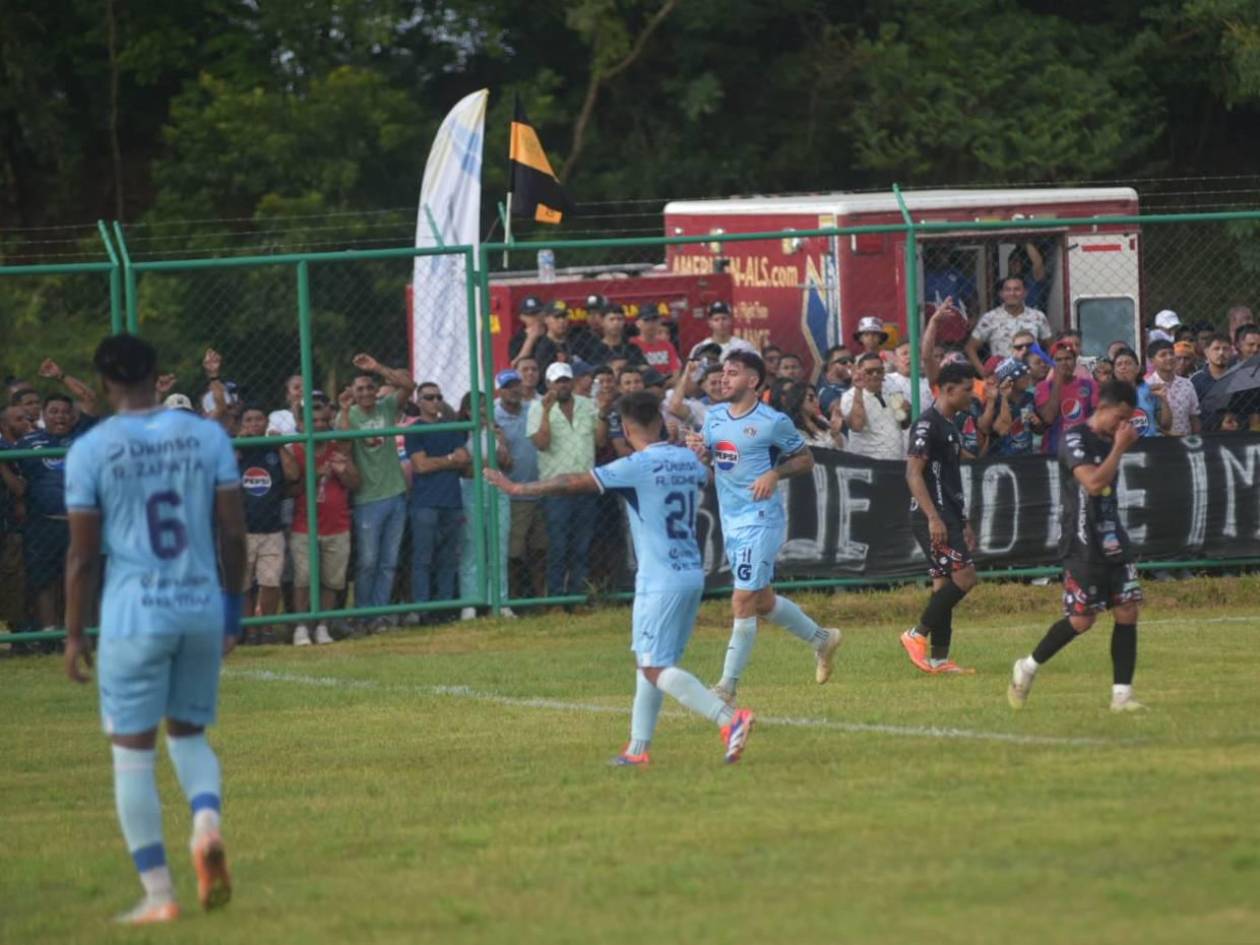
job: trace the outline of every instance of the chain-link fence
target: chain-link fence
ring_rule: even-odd
[[[702,205],[666,208],[663,237],[500,245],[217,258],[130,259],[121,228],[110,261],[79,266],[0,268],[12,331],[39,343],[8,366],[10,374],[31,375],[39,352],[58,353],[61,369],[86,381],[91,349],[102,335],[125,325],[156,343],[162,358],[161,396],[217,419],[235,436],[250,516],[251,636],[304,642],[511,607],[570,605],[629,592],[636,568],[624,505],[607,494],[511,501],[485,483],[480,470],[493,464],[517,482],[585,470],[629,452],[616,410],[618,396],[645,387],[662,395],[665,434],[679,441],[699,428],[717,392],[712,367],[732,344],[748,344],[768,355],[778,376],[765,395],[792,416],[814,447],[861,451],[824,396],[850,387],[856,357],[871,346],[922,402],[932,390],[910,383],[948,357],[967,357],[991,382],[977,385],[977,410],[1003,396],[993,370],[1009,356],[1027,364],[1032,392],[1056,372],[1057,341],[1078,331],[1072,378],[1145,377],[1153,432],[1189,433],[1183,386],[1165,378],[1159,342],[1167,334],[1174,377],[1219,373],[1211,348],[1215,332],[1229,332],[1227,359],[1243,357],[1260,336],[1232,332],[1248,322],[1260,257],[1252,242],[1260,212],[1141,217],[1113,210],[1029,213],[1008,206],[1001,221],[977,212],[918,211],[913,196],[881,218],[810,207],[803,215],[709,212]],[[42,630],[60,622],[12,590],[39,591],[8,567],[3,582],[9,630]],[[1052,423],[1021,437],[1015,410],[1003,432],[965,430],[976,456],[1039,447]],[[1260,409],[1234,402],[1194,421],[1194,430],[1249,428]],[[6,560],[27,559],[42,546],[41,529],[17,522],[6,529]],[[878,583],[884,576],[831,578],[794,570],[789,553],[780,574],[810,587]],[[719,544],[709,543],[706,563],[715,593],[729,581]],[[46,465],[65,450],[13,454]],[[1032,341],[1021,348],[1015,329],[1028,325]],[[1011,560],[1005,573],[1040,574]]]

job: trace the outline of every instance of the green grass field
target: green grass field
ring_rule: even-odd
[[[230,908],[208,916],[194,910],[193,876],[183,854],[189,819],[168,762],[160,766],[166,834],[185,916],[175,927],[122,931],[108,921],[140,894],[116,824],[107,744],[98,730],[95,689],[70,685],[54,657],[0,660],[0,942],[335,943],[349,942],[532,943],[1260,943],[1260,635],[1260,580],[1227,578],[1148,585],[1135,691],[1151,711],[1122,717],[1110,713],[1109,617],[1042,671],[1026,711],[1015,716],[1003,698],[1010,661],[1029,650],[1056,614],[1056,589],[982,585],[955,616],[955,654],[979,672],[968,678],[923,677],[908,664],[895,638],[922,605],[919,590],[796,598],[847,632],[836,675],[825,688],[813,683],[812,655],[782,631],[764,625],[740,695],[762,718],[740,765],[723,766],[716,731],[667,701],[648,770],[612,769],[605,764],[625,741],[632,685],[626,609],[405,632],[322,648],[248,648],[233,654],[224,673],[220,724],[212,736],[226,768],[225,827],[237,889]],[[684,664],[710,682],[720,667],[730,611],[708,604]]]

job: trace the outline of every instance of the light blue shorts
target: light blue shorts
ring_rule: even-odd
[[[97,671],[101,701],[102,723],[106,734],[130,735],[154,730],[164,717],[199,726],[207,726],[215,722],[223,641],[222,633],[200,631],[181,634],[145,634],[122,637],[104,636],[99,641]]]
[[[724,535],[726,556],[730,564],[734,587],[738,590],[758,591],[770,586],[774,579],[775,560],[786,539],[786,521],[782,519],[764,524],[748,525],[733,529]]]
[[[696,618],[703,594],[703,587],[684,590],[636,593],[632,614],[632,647],[639,666],[663,668],[676,665],[681,659],[694,628]]]

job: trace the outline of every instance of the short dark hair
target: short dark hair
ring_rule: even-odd
[[[962,383],[970,384],[975,378],[974,368],[969,364],[953,362],[941,366],[937,374],[937,383],[940,388],[950,385]]]
[[[623,421],[629,421],[640,427],[650,431],[658,426],[661,420],[660,407],[660,400],[658,396],[649,391],[638,391],[621,397],[618,402],[617,409]]]
[[[116,383],[128,386],[137,386],[150,380],[156,375],[157,351],[147,342],[133,335],[122,333],[107,337],[98,345],[93,358],[94,367],[101,376]]]
[[[803,365],[803,359],[797,354],[790,352],[782,352],[780,364],[785,359],[792,359]]]
[[[642,376],[643,371],[636,365],[629,365],[623,369],[618,380],[627,375],[637,375]]]
[[[736,349],[730,352],[723,361],[726,363],[735,362],[757,372],[759,379],[759,384],[764,384],[766,376],[766,368],[763,359],[756,353],[740,349]]]
[[[1019,282],[1021,286],[1026,288],[1026,281],[1023,276],[1016,274],[1009,274],[1001,280],[1001,286],[1004,287],[1007,282],[1014,280]]]
[[[770,352],[773,351],[783,354],[783,350],[780,346],[773,344],[767,344],[760,350],[763,357]]]
[[[1133,385],[1123,381],[1113,379],[1102,384],[1099,389],[1099,405],[1126,405],[1137,408],[1137,392]]]
[[[58,392],[47,395],[43,400],[43,406],[45,407],[54,402],[62,402],[73,408],[74,402],[70,396],[64,393]]]
[[[1133,349],[1127,346],[1123,346],[1115,351],[1112,357],[1112,363],[1122,357],[1130,357],[1136,364],[1141,365],[1141,359]]]
[[[847,353],[849,349],[844,345],[834,345],[826,350],[824,357],[824,361],[829,361],[837,354],[843,352]]]
[[[1164,339],[1156,339],[1149,342],[1147,346],[1146,353],[1148,359],[1154,358],[1158,353],[1164,350],[1174,350],[1174,344]]]
[[[1249,323],[1240,326],[1235,330],[1234,337],[1234,343],[1236,344],[1241,340],[1243,336],[1255,333],[1260,333],[1260,325]]]
[[[859,366],[869,361],[873,360],[879,362],[882,366],[883,362],[882,356],[875,352],[863,352],[857,359],[855,363]]]
[[[241,415],[251,412],[258,412],[267,417],[268,413],[264,407],[256,403],[248,403],[243,407]]]
[[[591,373],[594,378],[594,376],[609,375],[614,375],[615,373],[609,364],[602,364],[595,367]]]
[[[1208,345],[1215,343],[1221,343],[1228,346],[1232,344],[1228,335],[1219,331],[1214,331],[1210,338],[1208,339],[1207,344]]]

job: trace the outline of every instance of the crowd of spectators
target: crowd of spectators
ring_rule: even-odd
[[[472,475],[474,446],[516,482],[581,472],[629,452],[617,408],[618,397],[646,389],[660,396],[665,435],[678,442],[703,426],[709,407],[722,398],[721,363],[727,353],[754,347],[734,333],[730,306],[718,301],[708,308],[708,336],[681,355],[657,311],[641,311],[630,328],[622,308],[597,295],[587,300],[588,324],[576,324],[564,302],[525,298],[509,348],[511,365],[494,375],[495,398],[474,419],[470,394],[453,408],[440,387],[362,353],[349,360],[353,380],[333,398],[316,389],[308,395],[314,432],[352,431],[345,439],[320,439],[313,461],[320,589],[312,594],[305,446],[300,442],[266,439],[302,434],[307,397],[300,375],[289,376],[272,404],[256,402],[226,376],[223,356],[209,349],[202,360],[203,376],[180,392],[174,375],[162,375],[157,386],[168,408],[192,410],[217,419],[232,435],[256,439],[237,448],[246,503],[251,590],[247,613],[267,617],[285,611],[368,609],[357,620],[293,626],[295,645],[327,644],[344,633],[383,632],[401,622],[477,617],[477,610],[457,603],[479,597],[477,561],[494,559],[503,599],[581,596],[594,584],[621,582],[627,568],[623,515],[611,495],[513,499],[495,490],[477,489]],[[884,460],[902,460],[915,399],[921,410],[933,401],[938,370],[949,362],[971,363],[976,373],[971,407],[955,416],[966,458],[1054,453],[1064,431],[1086,421],[1097,405],[1099,385],[1114,376],[1136,385],[1144,437],[1260,429],[1260,398],[1225,398],[1207,415],[1200,405],[1246,361],[1260,354],[1260,331],[1249,309],[1237,306],[1226,314],[1227,332],[1205,323],[1187,326],[1171,311],[1158,312],[1140,348],[1119,340],[1087,367],[1081,360],[1081,335],[1071,330],[1054,333],[1043,313],[1029,305],[1023,279],[1014,274],[1001,284],[1002,305],[971,320],[946,295],[921,333],[919,390],[912,387],[909,343],[889,347],[890,335],[879,317],[862,317],[850,345],[829,348],[811,375],[800,353],[767,344],[765,401],[789,416],[809,445]],[[0,617],[11,629],[50,629],[61,624],[61,588],[67,533],[62,458],[31,458],[0,463]],[[65,448],[96,422],[98,402],[94,390],[49,359],[39,365],[39,379],[59,389],[42,395],[32,383],[10,377],[0,418],[0,450]],[[477,531],[477,493],[498,505],[498,544]],[[450,610],[398,614],[399,605],[452,601]],[[281,635],[280,622],[250,634],[264,641]],[[455,419],[477,423],[473,433],[442,428]],[[371,433],[402,427],[406,434]]]

